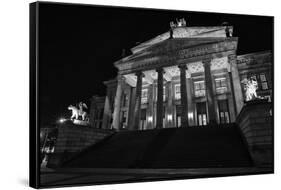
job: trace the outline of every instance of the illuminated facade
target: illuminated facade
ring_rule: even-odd
[[[200,126],[211,124],[222,124],[235,122],[236,118],[244,104],[244,90],[240,80],[252,76],[257,80],[259,87],[257,91],[258,95],[271,99],[272,91],[272,80],[271,76],[272,56],[270,51],[259,52],[250,54],[237,56],[236,54],[238,39],[229,34],[229,30],[232,33],[233,28],[224,26],[212,27],[190,27],[180,26],[172,29],[173,31],[167,32],[141,44],[131,49],[132,55],[123,58],[114,63],[118,71],[117,79],[104,82],[107,87],[107,94],[105,98],[102,128],[113,128],[119,130],[143,130],[157,128]]]

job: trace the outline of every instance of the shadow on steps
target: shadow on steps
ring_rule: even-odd
[[[118,132],[98,145],[90,147],[88,150],[83,152],[74,159],[64,164],[64,167],[73,168],[201,168],[224,167],[252,167],[251,159],[246,147],[235,124],[221,126],[187,127],[175,128],[157,129],[141,131],[124,131]]]

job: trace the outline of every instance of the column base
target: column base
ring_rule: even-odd
[[[189,127],[189,125],[188,121],[182,121],[181,126],[182,127]]]
[[[218,124],[216,120],[210,120],[208,124],[209,125],[217,125]]]
[[[156,125],[156,127],[154,128],[158,129],[162,129],[163,127],[163,125]]]

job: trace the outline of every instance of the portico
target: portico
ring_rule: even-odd
[[[236,116],[237,110],[241,109],[236,102],[238,97],[242,98],[238,100],[243,102],[243,98],[241,88],[236,90],[231,84],[231,80],[237,80],[237,75],[233,70],[236,64],[233,60],[233,55],[236,56],[237,38],[233,37],[226,37],[224,33],[219,33],[217,28],[213,28],[214,34],[209,27],[205,31],[201,28],[195,37],[193,32],[196,28],[189,27],[189,33],[182,32],[182,36],[166,39],[162,36],[161,40],[156,38],[132,48],[133,54],[114,63],[115,67],[118,68],[117,87],[114,102],[114,107],[112,127],[118,130],[124,129],[133,130],[143,130],[157,128],[201,126],[209,124],[229,123],[234,121]],[[179,35],[181,30],[188,27],[181,27],[174,29],[174,34]],[[203,37],[207,31],[209,36]],[[224,27],[218,29],[225,31]]]

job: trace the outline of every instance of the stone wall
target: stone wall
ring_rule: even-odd
[[[72,158],[76,155],[90,146],[91,146],[99,142],[113,134],[114,132],[113,130],[97,129],[92,127],[75,125],[73,124],[65,124],[58,127],[58,136],[55,147],[55,151],[54,153],[50,155],[48,162],[48,167],[58,167],[64,162]]]
[[[273,133],[272,110],[272,103],[268,102],[265,100],[255,100],[246,103],[242,109],[236,120],[237,125],[238,124],[241,131],[248,145],[249,151],[255,164],[255,166],[260,167],[264,167],[273,166]]]

